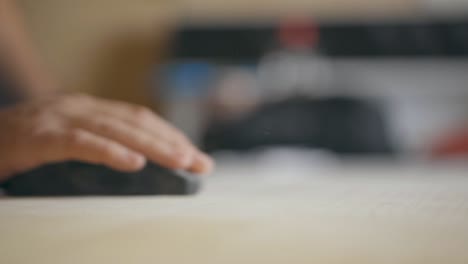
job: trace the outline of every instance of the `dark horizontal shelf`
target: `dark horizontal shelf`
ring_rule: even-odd
[[[319,49],[322,54],[334,57],[446,57],[455,58],[468,56],[468,19],[454,21],[441,21],[411,22],[363,23],[354,23],[350,24],[342,23],[319,24]],[[254,26],[250,27],[244,23],[238,26],[202,25],[181,25],[173,39],[173,57],[181,59],[207,59],[227,61],[249,61],[256,60],[268,50],[278,46],[276,35],[277,29],[275,25]]]

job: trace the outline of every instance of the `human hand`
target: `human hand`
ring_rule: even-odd
[[[135,171],[141,169],[148,159],[165,167],[173,169],[182,169],[201,174],[209,173],[213,168],[213,161],[207,155],[196,149],[182,133],[147,108],[122,102],[100,99],[91,96],[79,94],[69,94],[28,101],[0,111],[0,179],[4,179],[16,173],[32,169],[44,164],[69,160],[76,160],[98,164],[102,164],[121,171]]]

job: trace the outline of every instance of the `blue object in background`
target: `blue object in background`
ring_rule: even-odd
[[[210,88],[213,78],[215,78],[217,70],[215,65],[207,62],[188,62],[184,63],[177,63],[166,65],[161,72],[164,79],[165,86],[163,90],[163,96],[167,99],[192,99],[204,97]]]

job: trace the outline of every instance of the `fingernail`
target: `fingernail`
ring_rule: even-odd
[[[197,156],[197,160],[199,164],[200,164],[202,169],[201,173],[206,174],[210,174],[214,169],[214,162],[212,158],[205,154],[201,152],[199,152]]]
[[[143,155],[131,152],[128,152],[126,156],[126,161],[130,163],[133,166],[138,168],[142,168],[145,164],[146,163],[146,159]]]

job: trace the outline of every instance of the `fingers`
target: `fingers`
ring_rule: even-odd
[[[58,162],[68,160],[78,160],[92,163],[105,165],[117,170],[128,171],[135,171],[144,167],[146,157],[116,142],[84,130],[78,129],[74,129],[66,132],[50,133],[50,132],[42,136],[43,151],[40,163]]]
[[[120,119],[134,126],[139,129],[142,129],[154,135],[170,141],[179,141],[191,145],[190,141],[177,129],[154,113],[154,112],[147,108],[142,106],[129,104],[129,103],[107,100],[102,100],[102,103],[98,105],[97,111],[101,111],[103,113]]]
[[[153,161],[167,167],[177,169],[185,169],[195,173],[203,174],[212,172],[213,166],[213,162],[210,157],[200,152],[181,132],[149,110],[143,107],[115,101],[103,100],[101,104],[96,105],[95,111],[102,113],[110,119],[114,120],[118,119],[122,122],[111,121],[106,124],[94,124],[94,128],[90,128],[93,132],[110,137],[143,154]],[[114,129],[110,128],[114,125]]]
[[[77,160],[97,164],[101,164],[117,170],[126,171],[135,171],[143,168],[147,159],[169,168],[186,170],[201,174],[211,172],[214,163],[209,157],[198,150],[182,133],[152,112],[144,108],[128,104],[96,99],[89,96],[79,95],[64,95],[28,102],[15,106],[11,112],[0,118],[10,120],[8,126],[9,130],[1,144],[14,151],[6,155],[0,155],[0,176],[27,170],[44,164],[72,160]]]
[[[119,120],[110,118],[86,118],[76,121],[78,126],[100,136],[110,139],[123,145],[145,156],[163,166],[174,169],[189,169],[193,162],[194,156],[194,151],[190,146],[181,144],[175,145],[168,141],[151,135],[140,129],[137,129]]]
[[[195,157],[191,167],[190,166],[190,171],[197,174],[208,174],[212,172],[214,168],[214,163],[212,159],[204,153],[198,152],[198,153]]]

